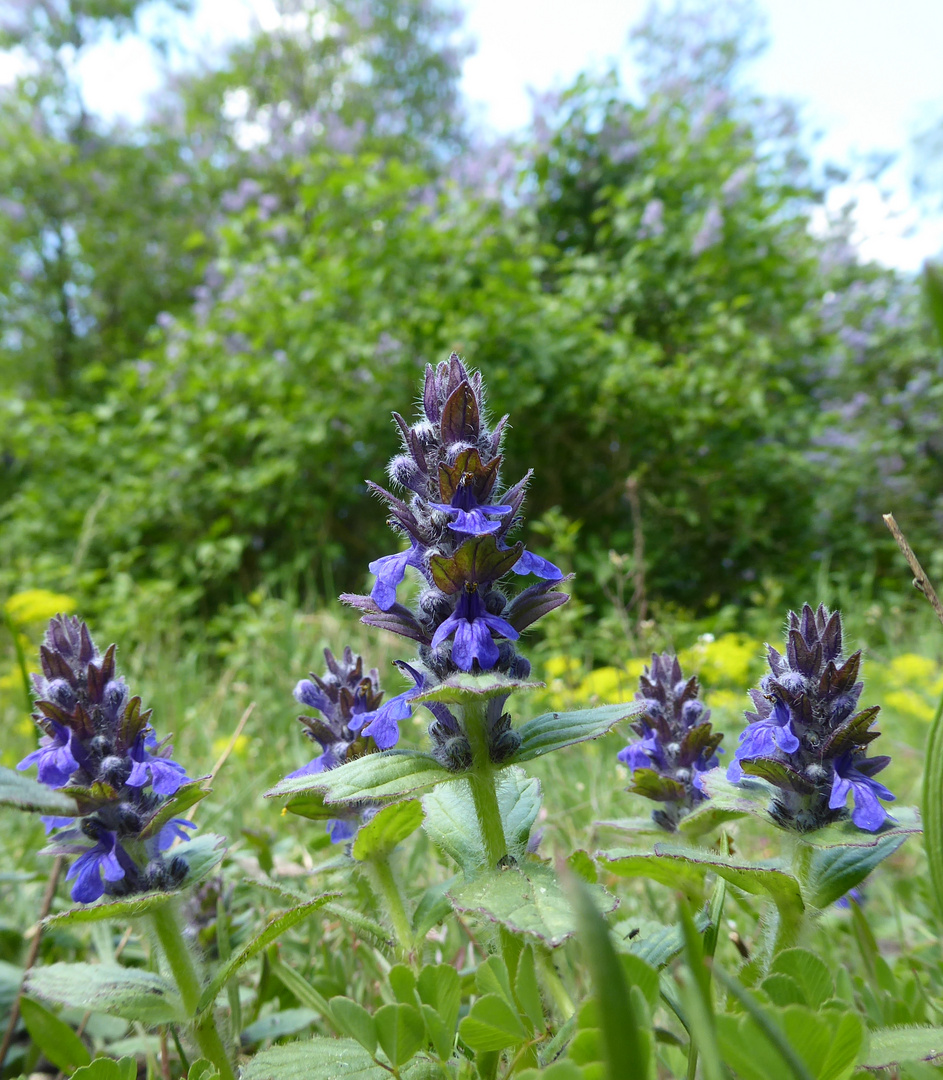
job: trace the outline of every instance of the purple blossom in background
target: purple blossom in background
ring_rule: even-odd
[[[159,745],[150,722],[150,712],[141,710],[141,698],[132,696],[122,678],[116,674],[114,644],[102,656],[82,621],[61,614],[51,620],[40,653],[42,673],[33,677],[37,698],[34,719],[42,733],[40,747],[18,764],[22,770],[36,763],[40,782],[69,794],[74,790],[78,801],[76,817],[43,817],[46,833],[53,834],[48,853],[79,855],[66,877],[74,882],[72,896],[77,902],[90,903],[104,894],[123,896],[180,886],[189,871],[185,858],[161,855],[177,839],[185,839],[190,823],[176,818],[165,824],[156,838],[145,833],[146,826],[183,784],[191,783],[183,766],[172,760],[172,747]]]
[[[630,726],[640,738],[626,746],[617,756],[632,772],[632,783],[628,790],[662,804],[652,813],[653,820],[664,829],[674,832],[680,819],[706,797],[700,787],[700,774],[718,765],[719,745],[724,735],[712,731],[709,711],[698,698],[699,688],[696,676],[685,680],[678,660],[672,653],[653,654],[651,666],[644,669],[635,698],[644,708]]]
[[[894,797],[884,785],[872,778],[891,761],[887,756],[867,757],[867,746],[880,735],[871,729],[880,708],[876,706],[857,711],[863,684],[858,679],[861,651],[844,658],[840,615],[820,605],[816,612],[807,604],[800,615],[790,611],[785,656],[768,646],[769,673],[750,693],[757,711],[745,713],[748,722],[727,775],[738,782],[745,774],[766,780],[777,789],[769,812],[784,827],[805,833],[848,816],[848,795],[853,797],[852,823],[869,832],[880,830],[889,816],[879,800],[891,801]]]
[[[641,216],[639,234],[639,238],[657,238],[665,232],[664,217],[664,202],[660,199],[656,198],[650,200],[646,205]]]
[[[722,239],[724,221],[723,214],[717,203],[711,203],[706,212],[700,228],[692,241],[691,250],[692,256],[697,257],[714,246]]]

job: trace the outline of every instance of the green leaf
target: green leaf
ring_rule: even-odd
[[[456,876],[433,884],[425,889],[416,907],[413,918],[413,926],[417,940],[423,939],[431,929],[440,923],[451,913],[452,907],[448,894],[459,878]]]
[[[713,800],[707,800],[690,813],[681,818],[678,824],[678,831],[683,835],[696,838],[709,834],[721,825],[746,816],[746,812],[742,810],[727,808],[713,804]]]
[[[218,1071],[213,1063],[204,1058],[200,1058],[191,1063],[190,1067],[187,1073],[187,1080],[214,1080],[218,1075]]]
[[[139,969],[125,968],[115,964],[55,963],[48,966],[32,969],[26,979],[27,991],[48,1001],[96,1012],[106,1012],[131,1020],[159,1023],[180,1021],[184,1015],[179,994],[171,982],[157,974]]]
[[[309,1027],[318,1017],[318,1013],[308,1008],[294,1008],[282,1010],[262,1017],[241,1031],[240,1041],[243,1046],[250,1046],[271,1039],[276,1039],[299,1033]],[[209,1077],[216,1075],[215,1067],[210,1065]],[[188,1076],[188,1080],[193,1077],[193,1065]]]
[[[398,1068],[411,1059],[422,1046],[425,1040],[425,1025],[421,1012],[415,1006],[398,1003],[383,1006],[377,1011],[374,1017],[378,1042],[392,1065]]]
[[[934,717],[931,723],[927,737],[921,798],[921,809],[924,822],[924,844],[927,857],[931,891],[935,904],[938,920],[943,924],[943,800],[939,797],[943,788],[943,696],[942,694]]]
[[[5,767],[0,767],[0,805],[9,806],[21,810],[55,816],[76,816],[77,808],[75,800],[38,782],[37,780]]]
[[[581,951],[588,965],[593,986],[609,1077],[647,1077],[651,1052],[649,1036],[632,995],[623,965],[613,946],[607,925],[599,911],[588,886],[574,878],[572,886],[580,934]],[[658,975],[652,971],[657,984]]]
[[[722,1016],[717,1019],[719,1036],[725,1059],[744,1080],[767,1080],[771,1077],[813,1077],[817,1080],[846,1080],[853,1072],[865,1035],[861,1019],[852,1013],[831,1012],[819,1015],[805,1007],[792,1004],[775,1012],[765,1013],[750,997],[751,1007],[758,1013],[742,1017]]]
[[[24,996],[20,1002],[20,1013],[32,1041],[58,1069],[68,1073],[91,1062],[91,1055],[79,1037],[70,1026],[40,1004]]]
[[[135,1057],[123,1057],[117,1061],[107,1058],[96,1058],[89,1064],[77,1069],[71,1076],[71,1080],[136,1080],[137,1074],[137,1062]]]
[[[541,1031],[545,1025],[545,1016],[536,971],[536,966],[533,947],[528,945],[524,949],[519,957],[514,989],[517,1002],[522,1012],[532,1023],[536,1031]]]
[[[455,1039],[455,1025],[449,1027],[432,1006],[422,1002],[420,1007],[425,1024],[428,1037],[439,1059],[444,1062],[450,1058],[454,1049]]]
[[[204,778],[182,785],[173,796],[161,804],[159,808],[145,824],[140,835],[142,840],[156,835],[165,824],[173,818],[183,816],[185,811],[189,809],[207,796],[211,790],[208,786],[208,778]]]
[[[805,896],[812,906],[823,908],[834,902],[863,881],[876,866],[900,847],[909,835],[909,830],[893,830],[885,834],[871,838],[858,832],[858,842],[839,845],[816,847],[800,842],[797,848],[795,862]]]
[[[228,961],[218,969],[214,977],[201,996],[197,1006],[197,1015],[212,1007],[219,993],[227,983],[243,965],[273,942],[284,932],[309,916],[338,894],[323,894],[272,919],[261,932],[230,957]]]
[[[487,673],[475,675],[461,672],[451,676],[412,699],[414,704],[433,702],[462,706],[470,701],[506,696],[513,693],[541,689],[546,684],[536,681],[511,679],[498,673]]]
[[[440,1057],[448,1057],[451,1052],[459,1013],[461,996],[461,981],[457,971],[450,964],[426,965],[420,972],[417,987],[421,1002],[435,1011],[447,1035],[448,1049],[445,1053],[434,1033],[429,1031]]]
[[[555,1062],[545,1069],[528,1069],[516,1074],[517,1080],[586,1080],[586,1074],[575,1062],[566,1059]]]
[[[773,820],[767,811],[777,792],[776,787],[757,777],[743,776],[739,782],[735,783],[726,778],[724,770],[718,767],[701,774],[702,791],[709,796],[711,806],[719,810],[724,810],[743,815],[758,816],[769,824]],[[695,816],[700,811],[695,811],[691,816]]]
[[[403,840],[419,828],[423,820],[423,805],[417,798],[384,807],[366,824],[359,829],[351,851],[353,857],[359,861],[375,858],[385,858]]]
[[[504,960],[498,956],[491,956],[480,965],[475,975],[475,982],[477,990],[480,995],[496,994],[500,997],[512,1008],[516,1007],[511,988],[508,971]]]
[[[518,730],[522,740],[521,745],[508,763],[519,763],[534,759],[552,751],[585,741],[598,738],[605,734],[621,721],[638,713],[643,707],[638,701],[570,712],[544,714],[524,723]]]
[[[497,1051],[526,1042],[528,1035],[516,1009],[502,996],[491,993],[478,998],[459,1026],[459,1034],[466,1045],[477,1052]]]
[[[815,954],[807,950],[799,948],[792,948],[780,952],[774,958],[770,969],[771,973],[785,974],[796,981],[804,996],[803,1002],[813,1009],[817,1009],[834,994],[834,981],[825,962]]]
[[[439,783],[456,780],[460,776],[443,768],[432,755],[408,750],[391,750],[373,754],[368,754],[328,771],[311,775],[284,779],[267,793],[266,797],[290,796],[302,792],[323,790],[325,801],[335,804],[366,799],[388,798],[425,790]]]
[[[225,837],[217,834],[203,833],[184,843],[176,845],[173,849],[173,855],[181,858],[187,863],[189,871],[181,886],[188,888],[206,879],[221,863],[227,852],[228,843]]]
[[[754,895],[767,895],[774,900],[780,913],[791,929],[795,930],[804,910],[804,906],[798,882],[782,865],[774,862],[750,863],[716,854],[662,844],[656,844],[653,855],[605,853],[601,856],[610,862],[611,870],[621,876],[643,875],[691,893],[695,882],[709,872],[716,873],[730,883]]]
[[[663,967],[678,955],[683,950],[684,940],[681,929],[676,925],[667,926],[652,920],[639,920],[631,919],[620,923],[612,930],[613,938],[619,949],[637,956],[655,968]],[[695,924],[699,933],[703,933],[709,925],[709,921],[705,913],[699,913],[695,918]]]
[[[424,828],[435,844],[454,859],[468,876],[473,876],[488,864],[468,780],[461,779],[454,783],[440,786],[423,796],[422,804],[425,815]],[[498,802],[504,827],[509,854],[520,862],[525,856],[531,828],[540,808],[541,796],[539,781],[518,767],[500,771],[495,777]]]
[[[389,1070],[375,1063],[371,1055],[353,1040],[316,1037],[271,1048],[252,1056],[242,1068],[242,1080],[389,1080]]]
[[[907,1062],[930,1061],[943,1057],[943,1027],[904,1026],[870,1031],[868,1050],[861,1056],[858,1063],[860,1067],[876,1070],[890,1067]]]
[[[614,819],[594,822],[595,826],[602,828],[609,828],[630,834],[634,837],[643,836],[655,836],[665,838],[666,830],[657,825],[650,816],[646,817],[635,817]]]
[[[457,910],[473,912],[505,926],[515,932],[535,937],[551,947],[556,947],[576,932],[576,924],[574,912],[555,875],[547,866],[533,862],[526,862],[520,866],[507,868],[487,874],[451,889],[450,895]],[[598,905],[608,911],[615,907],[615,899],[598,886],[590,888]]]
[[[319,821],[337,817],[337,807],[328,805],[325,800],[323,791],[314,791],[302,792],[290,798],[285,804],[283,810],[309,819]]]
[[[414,1004],[418,1003],[417,992],[417,980],[414,971],[403,963],[392,966],[388,974],[388,979],[396,1001],[406,1004]]]
[[[43,922],[43,926],[49,928],[108,920],[127,921],[144,915],[180,896],[180,891],[168,892],[155,891],[145,893],[125,899],[111,899],[104,897],[96,904],[82,905],[48,917]],[[226,853],[225,838],[215,834],[203,834],[173,848],[173,854],[184,859],[190,868],[180,888],[187,888],[205,879],[222,861]]]
[[[598,873],[595,862],[586,851],[579,849],[566,858],[566,862],[568,867],[583,880],[590,884],[595,884],[598,879]]]
[[[330,1000],[331,1013],[339,1029],[345,1034],[355,1039],[370,1055],[374,1055],[377,1045],[377,1028],[373,1016],[361,1005],[348,997],[335,997]]]
[[[777,973],[772,973],[763,980],[760,987],[774,1005],[782,1007],[793,1004],[803,1004],[805,1000],[802,989],[797,981],[788,975]]]

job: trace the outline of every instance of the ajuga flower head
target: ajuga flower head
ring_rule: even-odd
[[[319,716],[298,716],[307,737],[320,745],[322,752],[306,765],[287,775],[297,777],[320,773],[377,750],[392,747],[398,740],[398,719],[405,719],[396,697],[381,707],[383,696],[376,668],[364,673],[362,657],[354,655],[350,647],[345,647],[341,660],[336,659],[329,648],[324,650],[326,670],[319,676],[311,672],[309,679],[298,681],[293,694],[299,703],[318,712]],[[333,842],[338,843],[351,839],[361,824],[375,813],[376,804],[364,802],[347,805],[337,818],[327,821],[327,830]]]
[[[393,484],[404,492],[403,498],[373,483],[369,485],[388,505],[391,525],[406,546],[368,564],[376,579],[370,596],[345,595],[342,599],[364,611],[363,621],[415,640],[420,648],[417,666],[404,668],[416,685],[398,699],[401,718],[409,715],[409,700],[455,673],[492,671],[518,680],[529,675],[530,663],[516,651],[515,643],[525,628],[568,599],[553,587],[564,577],[557,567],[512,540],[531,473],[506,489],[501,483],[501,447],[507,416],[492,427],[487,420],[481,375],[469,372],[454,353],[447,361],[426,369],[419,415],[411,425],[398,412],[393,414],[402,437],[402,451],[390,461],[389,472]],[[464,768],[468,753],[457,720],[445,707],[430,708],[436,718],[431,730],[437,756],[450,767]],[[513,736],[503,718],[503,699],[495,698],[490,706],[495,756],[512,752]],[[397,602],[397,592],[410,567],[421,577],[422,589],[413,609]],[[514,595],[507,583],[528,574],[541,579]]]
[[[74,880],[72,898],[81,902],[92,902],[104,894],[123,895],[180,885],[188,870],[185,860],[163,855],[177,837],[186,838],[185,828],[193,827],[184,819],[169,819],[161,810],[189,779],[183,767],[172,759],[172,747],[159,741],[150,723],[150,711],[141,711],[141,698],[132,695],[116,670],[114,644],[101,656],[84,622],[75,617],[59,615],[51,620],[40,653],[42,674],[33,676],[37,697],[34,718],[42,733],[40,747],[17,765],[20,770],[37,765],[40,782],[75,797],[80,817],[44,819],[48,831],[56,833],[49,850],[53,853],[79,855],[66,876]]]
[[[747,725],[728,770],[728,779],[739,780],[744,773],[761,777],[779,789],[770,811],[783,826],[805,832],[848,816],[847,797],[852,796],[851,820],[862,830],[877,831],[889,816],[879,800],[891,801],[895,797],[875,777],[891,760],[885,756],[867,757],[867,746],[880,735],[871,729],[879,706],[857,710],[864,683],[857,681],[861,663],[861,651],[844,657],[840,615],[821,606],[815,612],[806,604],[800,616],[790,611],[785,656],[768,646],[769,673],[751,693],[757,712],[746,712]]]
[[[679,820],[706,797],[700,789],[700,774],[718,765],[718,747],[724,735],[711,731],[710,712],[698,698],[699,688],[696,676],[685,680],[677,657],[668,652],[652,657],[651,667],[643,670],[635,700],[644,704],[644,710],[631,726],[640,739],[629,744],[617,756],[633,772],[630,790],[662,804],[651,816],[657,824],[672,832]]]

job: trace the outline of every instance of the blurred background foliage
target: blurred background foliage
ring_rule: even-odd
[[[145,121],[107,123],[84,108],[74,63],[97,37],[139,27],[141,0],[64,0],[56,4],[12,4],[2,18],[0,45],[28,58],[26,73],[0,92],[0,593],[43,587],[67,593],[104,633],[184,632],[223,640],[268,595],[313,605],[365,582],[367,561],[391,550],[391,538],[363,480],[380,478],[398,442],[389,411],[409,406],[423,366],[457,351],[485,374],[495,413],[512,413],[504,475],[511,482],[532,465],[531,540],[578,572],[571,621],[592,610],[637,635],[652,613],[719,634],[747,630],[742,611],[845,596],[874,603],[901,578],[880,515],[892,509],[931,572],[942,573],[943,356],[916,279],[861,259],[850,243],[848,218],[811,228],[828,186],[808,164],[795,108],[751,92],[742,70],[762,43],[748,4],[655,6],[634,37],[641,89],[632,95],[614,77],[581,77],[568,91],[536,97],[532,125],[514,139],[485,135],[468,120],[458,83],[465,49],[459,12],[436,0],[285,0],[279,25],[168,79]]]

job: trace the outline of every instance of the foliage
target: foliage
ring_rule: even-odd
[[[3,156],[13,200],[4,203],[3,377],[14,392],[2,402],[3,579],[13,587],[50,584],[81,595],[86,611],[133,608],[166,623],[227,609],[256,588],[316,596],[355,586],[382,527],[358,495],[388,453],[392,434],[369,404],[376,395],[407,395],[418,367],[458,349],[488,371],[495,410],[515,409],[522,430],[506,464],[513,470],[540,463],[530,500],[537,515],[566,506],[581,537],[572,554],[583,596],[596,604],[613,583],[604,552],[627,552],[638,608],[680,601],[701,611],[745,597],[773,578],[797,601],[813,555],[841,565],[864,545],[884,568],[888,552],[870,513],[892,495],[913,519],[912,535],[936,549],[938,457],[932,400],[940,352],[928,345],[913,283],[856,262],[840,239],[816,240],[808,226],[821,194],[809,180],[791,110],[750,94],[739,74],[751,48],[709,21],[648,22],[643,33],[644,94],[632,102],[613,78],[581,79],[565,94],[542,100],[508,167],[495,148],[464,150],[454,18],[419,1],[405,9],[377,3],[309,10],[237,48],[218,69],[168,85],[165,106],[139,131],[107,130],[78,107],[62,64],[8,92],[1,118],[14,153]],[[661,61],[684,44],[682,79]],[[328,96],[343,98],[333,128],[324,117]]]

